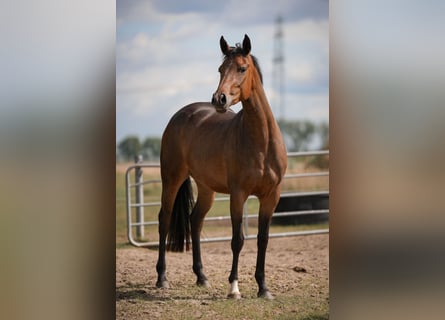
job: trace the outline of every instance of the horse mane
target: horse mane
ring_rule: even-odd
[[[230,51],[229,55],[225,55],[224,58],[225,61],[231,55],[243,54],[243,50],[240,44],[236,44],[236,47],[230,47]],[[261,70],[259,65],[258,60],[254,55],[250,54],[251,57],[253,61],[255,67],[258,73],[260,78],[261,84],[263,84],[263,78]]]
[[[256,68],[260,78],[261,84],[263,84],[263,79],[262,74],[257,58],[255,56],[251,55],[255,68]]]

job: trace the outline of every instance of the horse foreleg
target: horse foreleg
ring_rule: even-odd
[[[229,278],[230,287],[230,291],[228,295],[229,298],[233,298],[238,299],[242,297],[239,291],[238,284],[238,265],[239,255],[244,243],[244,235],[242,229],[242,219],[235,218],[237,219],[232,218],[232,236],[231,247],[233,255],[232,266],[231,272]]]
[[[233,194],[232,192],[230,203],[231,216],[232,228],[232,236],[231,247],[233,255],[232,267],[231,272],[229,278],[230,287],[230,291],[228,297],[237,299],[241,298],[238,286],[238,263],[239,255],[244,243],[244,236],[242,228],[242,224],[243,206],[247,198],[247,196],[239,194]]]
[[[193,270],[197,277],[197,285],[207,287],[211,287],[203,271],[203,267],[201,258],[200,241],[200,236],[203,224],[203,221],[205,216],[209,210],[213,202],[214,198],[214,192],[204,186],[198,185],[198,196],[196,204],[191,215],[192,248],[193,254]]]
[[[275,193],[277,194],[264,199],[260,199],[260,205],[258,225],[258,229],[257,244],[258,248],[255,278],[258,284],[259,289],[258,296],[267,299],[273,299],[272,295],[267,287],[265,279],[265,259],[269,236],[269,228],[271,220],[272,215],[278,201],[279,197],[279,192]]]

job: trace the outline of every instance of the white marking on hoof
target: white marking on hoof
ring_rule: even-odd
[[[235,280],[229,285],[231,286],[230,289],[228,296],[230,298],[236,299],[240,299],[241,297],[241,295],[239,291],[238,285],[238,281],[236,280]]]

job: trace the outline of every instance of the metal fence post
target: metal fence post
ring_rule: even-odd
[[[142,167],[135,167],[135,202],[138,206],[136,208],[136,222],[142,224],[144,221],[144,208],[142,205],[144,201],[143,173]],[[139,224],[136,228],[136,236],[140,239],[144,237],[144,226]],[[143,158],[141,154],[135,157],[135,163],[138,164],[142,163]]]

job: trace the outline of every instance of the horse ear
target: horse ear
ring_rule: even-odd
[[[251,44],[250,39],[247,35],[246,33],[245,35],[242,46],[243,48],[243,53],[245,56],[249,54],[251,50]]]
[[[230,48],[223,36],[221,36],[220,41],[220,47],[223,54],[226,55],[229,53],[230,49]]]

